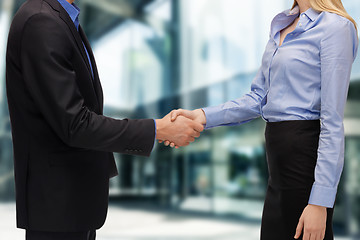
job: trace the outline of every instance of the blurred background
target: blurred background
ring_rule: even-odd
[[[105,97],[105,115],[117,118],[160,118],[176,107],[191,109],[215,105],[240,97],[249,91],[251,82],[261,62],[261,57],[268,39],[271,19],[279,12],[291,7],[293,0],[83,0],[74,0],[81,9],[80,20],[92,44],[98,67]],[[176,150],[157,144],[150,158],[115,154],[119,175],[111,179],[110,194],[110,206],[106,225],[98,231],[98,240],[117,239],[141,240],[170,239],[205,239],[224,240],[237,239],[252,240],[259,239],[261,216],[268,175],[264,147],[264,122],[261,118],[239,126],[217,128],[205,131],[199,139],[188,147]],[[338,189],[333,222],[336,239],[360,239],[360,56],[354,64],[345,116],[346,151],[344,169]],[[15,228],[14,184],[11,133],[5,90],[5,57],[7,36],[12,17],[25,0],[0,0],[0,240],[23,239],[24,231]],[[343,0],[345,7],[358,23],[360,19],[360,0]]]

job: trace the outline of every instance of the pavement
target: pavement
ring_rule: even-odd
[[[130,208],[124,206],[110,205],[105,225],[101,229],[97,231],[97,240],[206,240],[258,240],[260,235],[260,221],[245,222],[234,219],[230,220],[212,217],[199,216],[175,212],[163,211],[158,211],[142,209]],[[24,240],[25,230],[15,228],[15,203],[2,203],[0,206],[0,240]],[[336,240],[352,240],[349,238],[345,238],[335,237]]]

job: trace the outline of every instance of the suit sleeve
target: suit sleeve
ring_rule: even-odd
[[[111,152],[115,152],[140,155],[149,156],[152,150],[154,144],[155,128],[153,119],[147,119],[137,120],[125,119],[121,120],[99,115],[92,111],[84,104],[84,100],[79,90],[76,79],[77,77],[71,62],[71,58],[74,52],[70,44],[71,43],[62,26],[58,23],[50,16],[40,13],[30,18],[25,25],[23,32],[21,46],[21,63],[25,84],[38,109],[56,134],[69,146]]]

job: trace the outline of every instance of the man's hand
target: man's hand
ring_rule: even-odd
[[[190,119],[183,116],[178,116],[176,121],[171,121],[170,116],[171,112],[162,119],[156,119],[157,132],[156,136],[159,141],[169,141],[178,147],[185,146],[189,145],[189,143],[194,141],[198,137],[200,136],[200,132],[204,131],[204,126],[196,121]]]
[[[326,207],[316,205],[308,204],[304,209],[300,218],[297,226],[296,231],[294,238],[298,239],[301,234],[303,228],[304,230],[303,235],[303,239],[301,240],[323,240],[325,236],[326,225],[327,213]]]
[[[170,112],[171,120],[171,121],[175,121],[178,117],[179,116],[183,116],[190,119],[195,121],[203,125],[207,124],[206,123],[206,118],[205,114],[202,109],[196,109],[192,111],[183,109],[178,109]],[[175,147],[178,148],[178,146],[173,142],[167,139],[164,143],[165,146]],[[160,140],[159,143],[163,142],[164,141]]]

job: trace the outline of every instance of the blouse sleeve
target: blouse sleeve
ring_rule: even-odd
[[[321,128],[319,140],[317,163],[315,169],[315,180],[312,187],[308,203],[332,208],[334,204],[338,185],[342,171],[344,162],[344,127],[343,125],[344,111],[349,86],[352,64],[356,57],[358,42],[356,31],[354,25],[349,21],[345,19],[340,19],[329,28],[321,42],[320,58],[321,62],[321,107],[320,114]]]
[[[227,126],[238,125],[249,121],[260,116],[260,105],[262,100],[265,95],[265,80],[262,69],[260,68],[252,82],[251,87],[251,91],[240,98],[226,102],[217,106],[203,108],[206,118],[206,122],[205,129],[207,129],[219,126]]]

